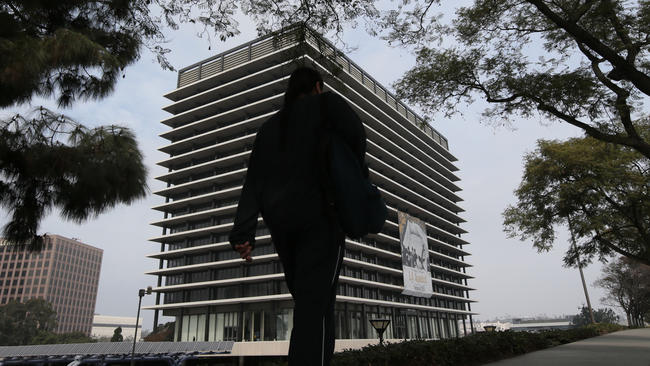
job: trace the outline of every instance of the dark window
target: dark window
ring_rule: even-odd
[[[266,263],[262,263],[250,265],[248,267],[248,276],[256,276],[270,274],[275,273],[274,268],[274,263],[270,262]]]
[[[252,283],[246,285],[244,289],[244,296],[265,296],[274,294],[274,289],[273,282],[268,281],[270,282]]]
[[[203,271],[199,272],[192,272],[190,275],[190,282],[201,282],[210,280],[210,272],[208,271]]]
[[[242,275],[242,269],[240,265],[236,267],[220,268],[215,271],[214,274],[215,277],[212,279],[219,280],[228,279],[232,278],[241,277]]]
[[[219,287],[217,290],[217,298],[219,299],[230,298],[235,298],[240,297],[240,286],[238,285],[235,285],[231,286]]]

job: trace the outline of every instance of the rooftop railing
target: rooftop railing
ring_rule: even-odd
[[[177,84],[179,88],[228,70],[240,65],[260,58],[283,48],[296,45],[303,41],[312,46],[325,56],[330,57],[344,71],[366,88],[420,129],[439,145],[448,151],[448,140],[433,128],[402,102],[398,100],[395,96],[341,52],[330,42],[308,27],[302,27],[292,31],[288,31],[281,33],[271,34],[244,44],[179,70]],[[301,35],[300,29],[304,30],[304,39]]]

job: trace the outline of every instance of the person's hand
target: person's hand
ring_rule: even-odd
[[[240,244],[236,244],[234,248],[240,254],[241,258],[247,261],[247,262],[251,262],[252,260],[251,256],[252,248],[252,247],[248,241],[244,242],[246,243]]]

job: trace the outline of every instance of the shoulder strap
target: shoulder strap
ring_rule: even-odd
[[[328,109],[327,96],[321,93],[320,98],[320,122],[318,130],[319,134],[319,146],[318,153],[321,176],[321,188],[325,198],[324,203],[326,213],[331,216],[333,213],[334,194],[331,182],[330,159],[331,139],[332,130],[331,129],[331,122],[328,117]]]

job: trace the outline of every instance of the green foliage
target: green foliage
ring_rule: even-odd
[[[32,117],[14,116],[10,121],[0,122],[0,204],[10,212],[11,219],[4,228],[3,235],[8,242],[32,250],[40,250],[44,238],[37,233],[40,220],[53,208],[58,207],[65,218],[79,222],[99,214],[120,203],[130,203],[147,195],[146,170],[134,136],[129,129],[117,126],[107,126],[89,129],[68,118],[41,108],[34,112]]]
[[[407,365],[412,366],[460,366],[479,365],[527,353],[600,335],[603,328],[584,327],[567,330],[557,330],[535,333],[507,331],[503,332],[478,333],[461,338],[432,341],[406,341],[398,343],[390,343],[385,346],[374,345],[365,347],[360,350],[351,350],[335,354],[331,366],[356,366],[360,365],[385,366]]]
[[[595,283],[606,291],[606,295],[602,300],[621,307],[625,311],[628,321],[630,327],[644,326],[644,320],[650,319],[650,266],[640,263],[638,263],[626,258],[619,258],[617,261],[613,261],[603,268],[603,276]]]
[[[43,333],[50,333],[56,326],[56,313],[52,308],[49,302],[42,299],[31,299],[24,303],[11,300],[6,304],[0,307],[0,345],[4,346],[8,346],[32,344],[33,340]]]
[[[82,343],[94,343],[97,341],[92,338],[88,336],[81,332],[62,333],[62,334],[50,332],[41,331],[28,343],[33,345],[40,344],[59,344]]]
[[[148,19],[149,13],[145,1],[135,0],[85,1],[71,0],[58,0],[54,3],[47,0],[1,2],[0,7],[0,83],[0,108],[28,101],[35,95],[48,97],[56,94],[59,106],[69,106],[78,99],[102,98],[111,93],[123,69],[137,60],[144,39],[156,36],[161,31]]]
[[[114,333],[110,340],[110,342],[122,342],[123,340],[122,329],[121,327],[117,327],[114,331]]]
[[[519,236],[521,240],[532,239],[534,247],[541,251],[548,251],[554,246],[557,225],[568,225],[575,244],[566,253],[564,260],[567,265],[576,265],[579,257],[584,264],[595,258],[603,260],[615,254],[620,254],[646,264],[650,263],[650,186],[650,160],[632,149],[605,143],[592,138],[575,138],[563,142],[539,140],[537,149],[524,157],[525,169],[522,182],[515,192],[518,200],[516,206],[509,206],[504,212],[504,230],[512,237]],[[650,128],[644,124],[642,132],[647,135]]]
[[[157,342],[172,341],[174,340],[174,336],[175,322],[168,322],[163,325],[161,324],[156,327],[153,331],[144,338],[145,341],[150,342]]]
[[[617,324],[619,320],[619,316],[610,308],[603,308],[599,309],[592,309],[595,322],[601,324]],[[581,327],[591,325],[591,318],[588,307],[583,305],[580,310],[580,313],[573,316],[571,322],[572,326],[577,327]]]
[[[585,325],[586,328],[594,330],[600,334],[603,334],[610,333],[626,329],[626,328],[618,324],[613,323],[609,323],[603,322],[604,323],[591,324]]]
[[[374,1],[351,2],[342,0],[329,0],[323,3],[225,0],[217,2],[201,0],[30,0],[0,2],[0,109],[29,102],[36,96],[56,98],[59,107],[71,107],[75,102],[103,98],[110,95],[126,68],[138,60],[144,48],[149,48],[163,68],[173,70],[165,55],[171,51],[162,46],[166,41],[163,31],[165,27],[176,29],[184,22],[202,26],[199,36],[217,35],[222,41],[239,33],[239,24],[233,17],[239,9],[258,23],[261,33],[303,20],[321,30],[334,29],[340,32],[342,24],[363,16],[375,14]],[[63,115],[40,108],[33,117],[16,115],[7,119],[0,118],[0,205],[8,209],[11,219],[3,230],[4,239],[13,245],[39,251],[43,239],[38,233],[38,226],[43,217],[54,208],[60,208],[64,217],[79,222],[95,216],[120,203],[130,203],[146,194],[146,172],[134,136],[127,128],[114,126],[87,128]]]
[[[26,1],[5,1],[0,3],[0,108],[29,101],[35,96],[56,96],[59,106],[69,106],[78,100],[103,98],[112,92],[124,69],[138,60],[143,48],[149,48],[163,68],[173,70],[165,55],[171,51],[162,46],[167,41],[163,33],[164,28],[178,29],[181,23],[190,23],[203,27],[197,35],[210,37],[214,34],[223,41],[239,33],[239,24],[233,16],[240,10],[256,21],[261,34],[298,22],[309,20],[311,25],[321,30],[335,29],[340,32],[343,24],[360,17],[371,17],[377,14],[373,1],[358,1],[330,0],[318,3],[306,2],[244,1],[224,0],[219,2],[200,0],[93,0],[89,1],[69,0],[30,0]]]
[[[584,130],[586,134],[599,140],[627,146],[650,158],[650,139],[639,132],[639,126],[632,121],[641,118],[650,90],[649,25],[650,1],[609,0],[585,1],[563,0],[559,1],[537,0],[476,0],[469,6],[459,8],[453,16],[435,14],[436,4],[442,4],[440,0],[428,1],[405,1],[384,13],[378,27],[388,41],[413,48],[417,56],[416,65],[394,85],[399,97],[421,106],[429,116],[442,111],[448,116],[458,113],[458,105],[471,103],[477,98],[489,103],[482,115],[500,125],[521,117],[528,118],[541,116],[547,119],[568,123]]]

